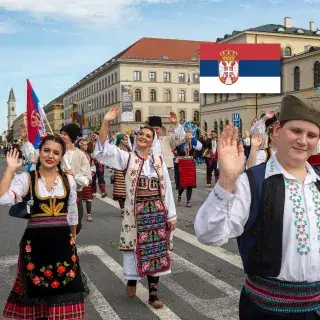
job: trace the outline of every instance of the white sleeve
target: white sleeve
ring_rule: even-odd
[[[21,202],[23,197],[25,197],[28,191],[29,187],[29,177],[28,173],[24,172],[22,173],[18,173],[14,176],[9,189],[1,198],[0,196],[0,205],[12,206],[13,205],[19,202]]]
[[[267,160],[267,154],[265,150],[258,150],[256,154],[256,161],[255,165],[258,165],[266,162]]]
[[[68,202],[68,212],[67,219],[70,226],[73,226],[78,225],[78,216],[77,199],[76,184],[75,180],[72,176],[68,175],[67,176],[69,181],[70,187],[70,194]]]
[[[171,147],[176,147],[180,145],[184,142],[186,134],[186,133],[182,125],[181,124],[177,124],[172,135],[170,137],[170,143]]]
[[[259,133],[261,134],[265,133],[266,129],[265,121],[266,122],[263,118],[255,122],[252,126],[250,130],[250,133],[251,135]]]
[[[172,221],[177,219],[176,208],[173,195],[172,186],[170,178],[167,167],[164,161],[163,162],[162,167],[164,179],[165,189],[165,204],[168,214],[168,221]]]
[[[33,145],[28,141],[29,142],[24,142],[21,147],[22,154],[25,159],[29,162],[36,162],[37,160],[38,159],[34,159],[38,157],[38,155]]]
[[[198,139],[197,142],[196,146],[192,147],[196,150],[199,151],[202,149],[202,144]]]
[[[90,164],[88,159],[87,158],[83,152],[81,160],[81,164],[80,173],[74,175],[74,178],[78,186],[85,187],[83,186],[88,186],[92,177],[91,174]]]
[[[113,145],[110,144],[108,139],[107,138],[103,146],[98,139],[98,141],[97,141],[94,153],[95,156],[97,161],[102,164],[106,165],[111,168],[123,171],[127,168],[128,163],[130,155],[130,153],[126,151],[120,150],[117,146]]]
[[[238,179],[235,186],[235,190],[233,194],[226,191],[220,187],[219,182],[217,183],[207,199],[197,213],[194,227],[196,236],[199,242],[210,245],[220,246],[228,242],[229,238],[234,238],[240,236],[243,232],[250,213],[251,197],[249,182],[246,174],[244,172]]]

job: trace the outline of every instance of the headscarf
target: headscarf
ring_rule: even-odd
[[[123,133],[119,133],[117,136],[115,143],[115,144],[118,148],[122,140],[126,135]]]

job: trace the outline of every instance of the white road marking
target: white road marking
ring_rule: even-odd
[[[231,264],[241,269],[243,269],[242,261],[240,256],[229,251],[223,248],[219,247],[208,246],[200,243],[195,236],[178,228],[173,232],[174,237],[176,237],[198,248],[219,258],[226,261]],[[96,195],[98,199],[99,199],[117,208],[120,208],[118,202],[111,199],[107,197],[105,198],[101,198],[101,195],[97,193]]]
[[[92,254],[98,257],[103,264],[125,284],[128,282],[123,276],[122,271],[122,267],[111,257],[103,250],[98,246],[91,246],[83,246],[79,247],[78,251],[83,254],[84,253]],[[159,317],[160,320],[181,320],[177,315],[166,306],[164,308],[156,310],[152,306],[148,304],[149,295],[149,291],[142,285],[139,282],[137,285],[137,291],[136,295],[155,315]]]
[[[188,291],[171,278],[162,278],[161,281],[170,290],[180,297],[192,307],[205,317],[217,320],[238,320],[238,303],[240,292],[236,289],[202,269],[185,259],[173,253],[171,253],[173,264],[173,273],[175,274],[187,271],[191,271],[195,276],[199,277],[204,281],[216,288],[227,296],[211,299],[205,299],[197,296],[193,293]]]

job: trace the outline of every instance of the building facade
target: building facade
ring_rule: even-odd
[[[234,31],[231,35],[227,35],[223,38],[218,38],[216,42],[223,43],[280,43],[282,50],[282,94],[264,94],[250,95],[236,94],[232,95],[222,94],[201,94],[201,126],[203,130],[207,132],[214,129],[220,134],[226,124],[232,123],[234,114],[240,114],[240,136],[244,135],[244,130],[250,129],[251,124],[255,117],[259,118],[271,110],[280,110],[281,102],[284,95],[287,94],[300,92],[308,98],[316,100],[320,99],[317,92],[317,88],[320,87],[320,30],[315,28],[314,22],[309,22],[309,29],[305,29],[292,27],[292,19],[287,16],[284,20],[284,25],[266,25],[242,31]]]
[[[174,112],[188,120],[200,121],[199,69],[199,62],[198,53],[201,41],[193,41],[166,39],[142,38],[131,46],[88,75],[64,93],[63,103],[64,107],[64,123],[71,123],[72,102],[77,102],[77,111],[83,114],[90,128],[97,130],[100,125],[104,115],[111,107],[119,107],[122,111],[122,86],[131,86],[133,113],[133,121],[126,121],[120,116],[111,124],[110,134],[119,131],[123,132],[134,129],[145,123],[150,115],[157,115],[162,117],[165,131],[171,132],[173,128],[169,122],[170,112]]]
[[[16,101],[14,92],[12,88],[11,88],[8,99],[7,104],[8,115],[7,117],[8,131],[12,129],[11,128],[13,124],[13,122],[16,118],[17,117],[16,112]]]
[[[25,113],[21,113],[13,122],[12,126],[13,134],[13,140],[17,140],[21,139],[21,130],[23,126],[26,126],[27,120],[27,114]]]
[[[45,127],[47,132],[49,132],[52,130],[54,134],[59,134],[62,127],[64,114],[63,113],[63,100],[62,96],[60,96],[49,103],[43,108],[50,126],[50,129],[47,122],[45,122]]]

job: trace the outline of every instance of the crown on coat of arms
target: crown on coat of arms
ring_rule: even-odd
[[[236,58],[238,54],[236,51],[230,49],[226,49],[228,50],[225,50],[221,52],[220,51],[221,60],[224,61],[235,61]]]

